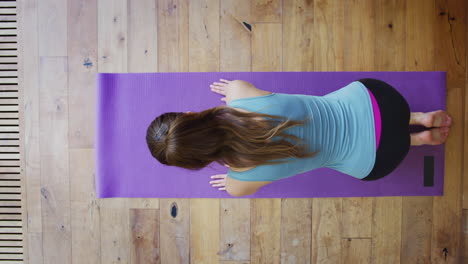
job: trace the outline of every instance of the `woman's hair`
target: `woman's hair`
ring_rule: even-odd
[[[180,167],[192,170],[198,170],[205,167],[214,161],[221,165],[227,164],[235,168],[243,168],[266,164],[274,164],[285,163],[289,161],[271,161],[277,159],[282,159],[290,157],[301,158],[307,158],[315,156],[316,152],[307,152],[307,144],[300,145],[304,140],[294,135],[284,133],[287,128],[305,124],[304,120],[300,121],[292,120],[279,116],[253,112],[242,112],[227,106],[219,106],[196,113],[167,112],[156,118],[149,126],[147,130],[146,140],[151,153],[161,164]],[[271,140],[276,136],[282,139],[275,141]],[[291,139],[292,143],[284,139]]]

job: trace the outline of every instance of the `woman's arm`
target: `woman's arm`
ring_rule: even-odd
[[[221,82],[214,82],[211,86],[212,91],[227,96],[221,99],[227,103],[232,100],[250,97],[260,96],[264,95],[271,94],[271,92],[261,90],[256,87],[252,84],[248,82],[242,80],[238,80],[228,81],[220,78]]]

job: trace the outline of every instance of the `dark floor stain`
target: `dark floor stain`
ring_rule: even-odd
[[[84,61],[83,65],[87,68],[91,68],[93,65],[93,64],[89,58],[86,58]]]

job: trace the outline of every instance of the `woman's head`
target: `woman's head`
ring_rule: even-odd
[[[250,167],[262,164],[270,164],[285,163],[271,160],[291,157],[304,158],[311,157],[316,154],[308,152],[306,146],[296,143],[302,140],[295,136],[284,133],[285,129],[303,124],[303,121],[287,120],[283,117],[253,112],[245,113],[227,106],[219,106],[199,112],[170,112],[162,114],[152,121],[147,130],[146,140],[151,154],[162,164],[196,170],[203,168],[213,162],[229,165],[236,168]],[[291,139],[293,144],[284,139],[273,141],[272,137],[281,137]]]

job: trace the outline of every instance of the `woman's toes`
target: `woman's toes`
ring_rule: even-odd
[[[451,118],[446,111],[440,110],[429,113],[433,116],[433,120],[432,127],[439,127],[450,126],[451,124],[452,119]]]
[[[448,136],[449,132],[449,128],[447,127],[443,127],[439,128],[435,128],[431,129],[432,135],[432,145],[436,145],[443,144],[446,140]]]

